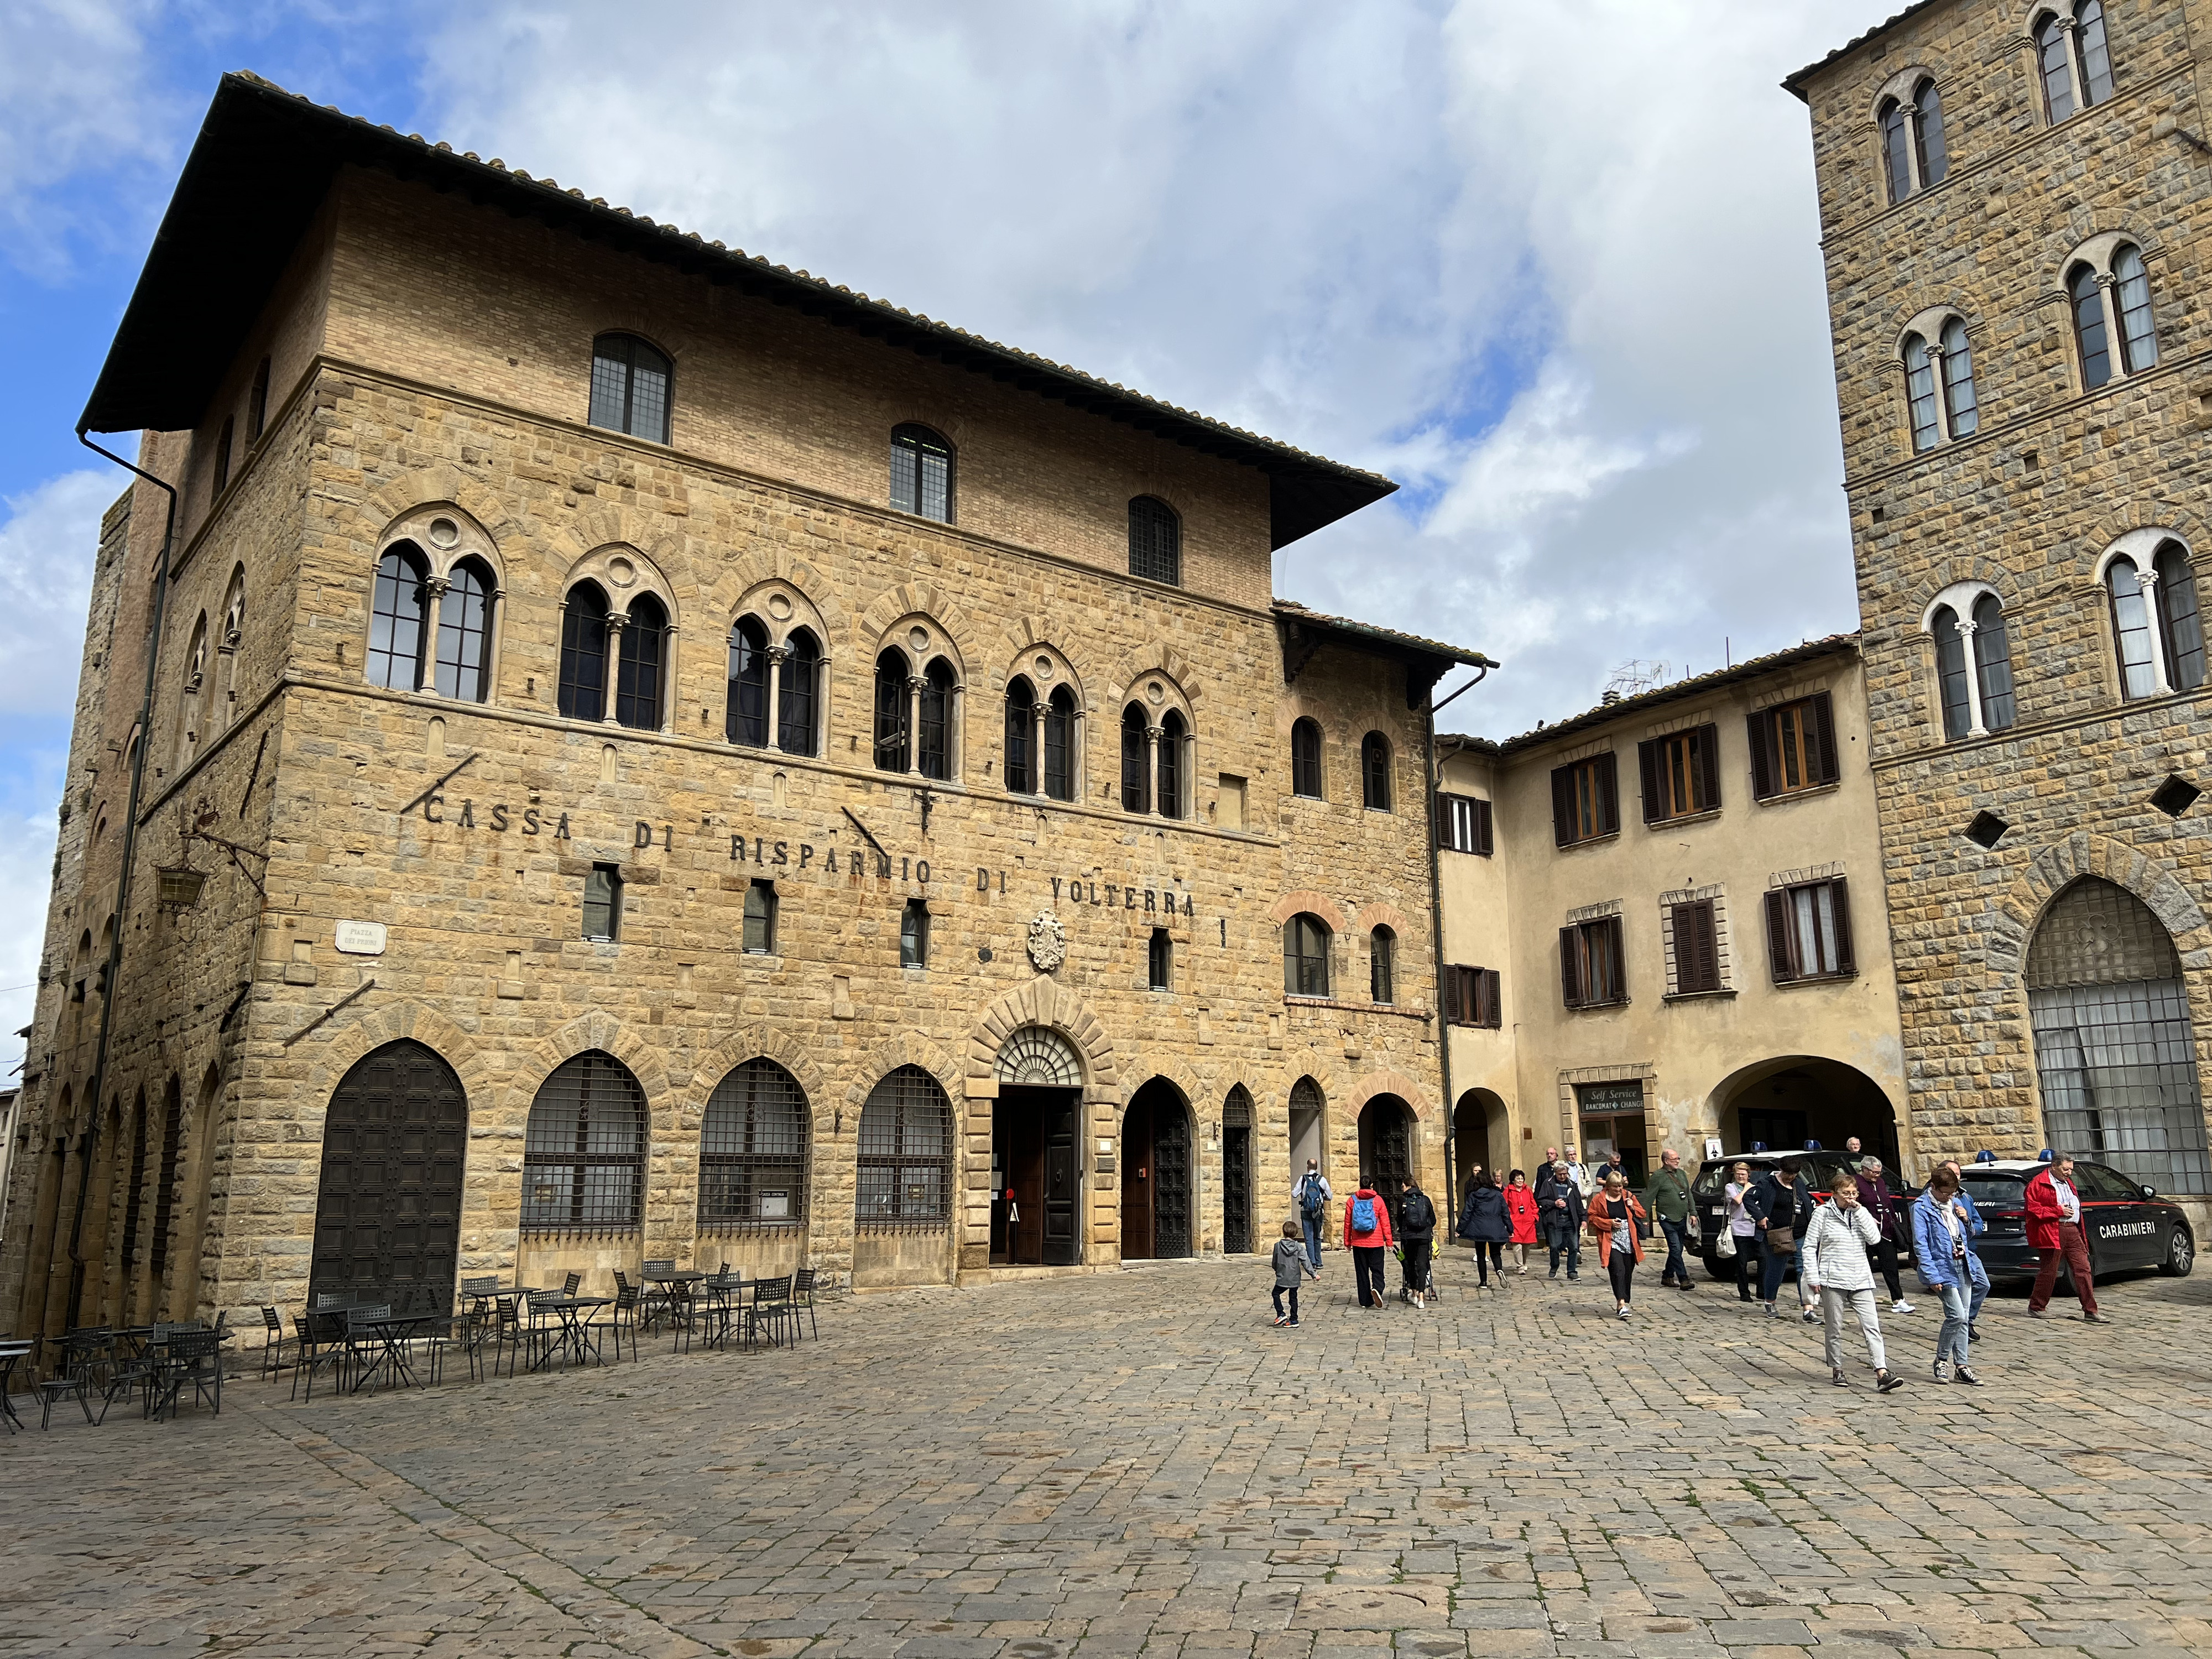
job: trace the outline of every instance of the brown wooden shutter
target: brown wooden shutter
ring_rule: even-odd
[[[1811,699],[1811,726],[1817,733],[1819,751],[1817,782],[1835,783],[1840,777],[1840,764],[1835,738],[1831,694],[1824,690]]]
[[[1467,978],[1468,971],[1466,968],[1455,965],[1445,968],[1443,984],[1446,1020],[1448,1024],[1462,1024],[1470,1023],[1467,1002]]]
[[[1483,855],[1492,855],[1494,851],[1492,805],[1488,799],[1477,799],[1471,804],[1474,819],[1475,851]]]
[[[1480,977],[1480,992],[1482,1007],[1480,1024],[1492,1029],[1502,1029],[1502,981],[1499,971],[1493,969],[1478,970]]]
[[[1678,990],[1686,994],[1720,989],[1717,971],[1716,929],[1712,902],[1709,899],[1674,906],[1672,914]]]
[[[1573,769],[1571,766],[1553,769],[1551,775],[1555,830],[1555,844],[1562,847],[1571,844],[1577,839]]]
[[[1837,878],[1831,882],[1837,946],[1838,973],[1851,974],[1856,972],[1852,932],[1849,915],[1847,884],[1844,878]]]
[[[1430,814],[1432,844],[1439,849],[1449,848],[1450,842],[1447,829],[1449,796],[1432,792],[1430,800]]]
[[[1790,899],[1786,890],[1774,890],[1765,894],[1765,906],[1773,978],[1777,983],[1786,983],[1798,977],[1793,939],[1790,928]]]
[[[1583,1006],[1577,957],[1578,928],[1568,926],[1559,931],[1561,981],[1564,1006],[1571,1009]]]
[[[1599,835],[1616,834],[1620,827],[1618,797],[1617,763],[1614,754],[1609,751],[1596,757],[1594,763],[1595,788],[1597,802]]]
[[[1600,926],[1599,935],[1608,960],[1609,975],[1613,989],[1613,1000],[1622,1003],[1627,1000],[1622,920],[1618,915],[1606,919]]]
[[[1692,736],[1696,749],[1696,786],[1698,792],[1697,805],[1700,811],[1717,810],[1721,805],[1720,780],[1718,760],[1719,737],[1717,726],[1710,724],[1697,729]]]
[[[1638,746],[1638,763],[1643,803],[1643,820],[1648,825],[1660,823],[1667,815],[1661,794],[1661,739],[1640,742]]]
[[[1771,711],[1759,711],[1747,716],[1747,731],[1754,799],[1769,799],[1774,794],[1773,721]]]

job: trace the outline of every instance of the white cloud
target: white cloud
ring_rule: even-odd
[[[113,471],[82,470],[51,479],[23,495],[4,498],[9,517],[0,526],[0,715],[68,714],[75,708],[92,574],[103,512],[120,493]]]

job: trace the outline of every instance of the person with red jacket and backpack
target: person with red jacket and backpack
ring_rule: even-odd
[[[1388,1205],[1365,1178],[1347,1201],[1345,1213],[1344,1243],[1352,1252],[1359,1304],[1364,1307],[1383,1307],[1386,1254],[1393,1243]]]
[[[2025,1185],[2027,1242],[2039,1253],[2040,1265],[2027,1307],[2031,1316],[2042,1317],[2051,1297],[2062,1263],[2068,1268],[2086,1322],[2104,1322],[2094,1293],[2092,1270],[2082,1231],[2081,1202],[2073,1179],[2074,1158],[2063,1153],[2057,1155]]]

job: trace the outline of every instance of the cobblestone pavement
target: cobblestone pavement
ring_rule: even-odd
[[[129,1411],[0,1443],[9,1536],[0,1584],[0,1652],[411,1655],[1787,1655],[1889,1659],[1899,1650],[2212,1652],[2211,1280],[2133,1279],[2109,1291],[2113,1328],[2028,1320],[2016,1292],[1984,1311],[1984,1389],[1931,1383],[1932,1308],[1885,1322],[1909,1388],[1891,1398],[1831,1386],[1814,1328],[1751,1316],[1720,1286],[1688,1297],[1644,1285],[1629,1325],[1614,1320],[1602,1282],[1523,1279],[1483,1294],[1454,1252],[1440,1308],[1358,1310],[1339,1255],[1297,1331],[1267,1327],[1264,1261],[1197,1264],[838,1303],[796,1352],[658,1355],[615,1368],[292,1406],[282,1388],[236,1384],[220,1414],[148,1425]]]

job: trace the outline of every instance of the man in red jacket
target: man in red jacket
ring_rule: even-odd
[[[1392,1243],[1389,1207],[1368,1180],[1364,1179],[1346,1204],[1344,1243],[1352,1253],[1359,1304],[1364,1307],[1383,1307],[1386,1252]]]
[[[2104,1322],[2094,1294],[2091,1267],[2081,1229],[2081,1205],[2073,1181],[2074,1158],[2061,1153],[2027,1182],[2025,1193],[2027,1241],[2039,1253],[2040,1265],[2027,1307],[2031,1316],[2042,1317],[2050,1301],[2062,1262],[2069,1268],[2085,1322]]]

